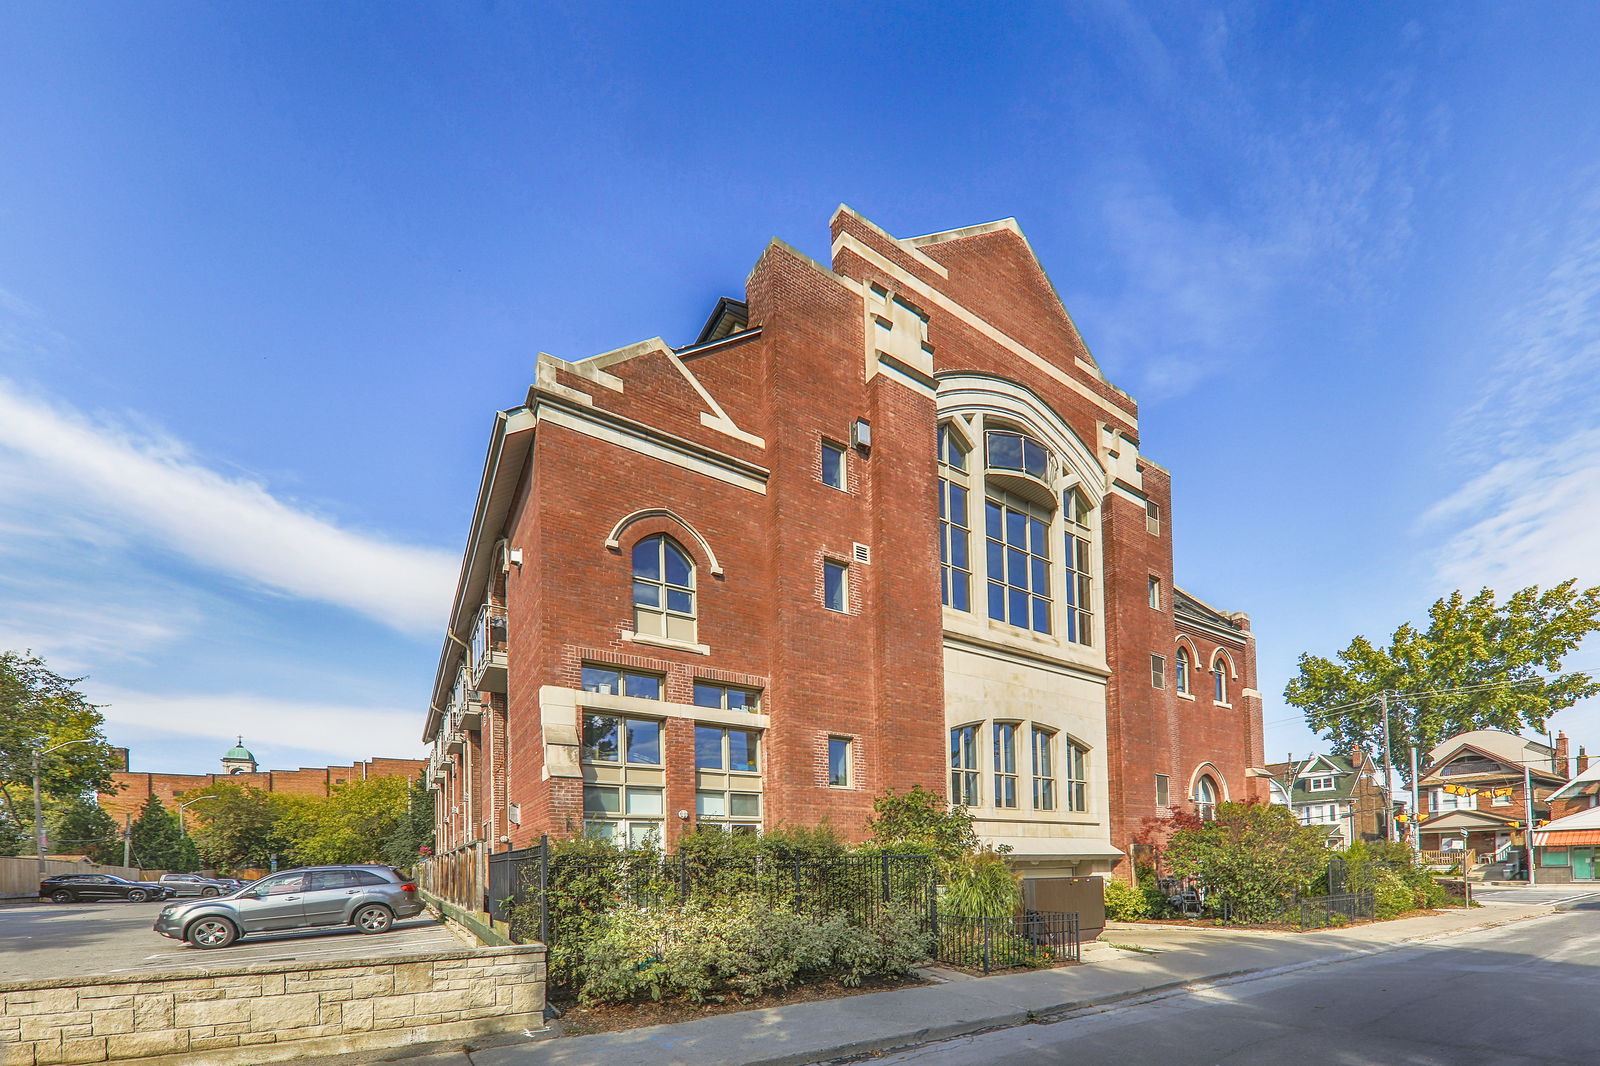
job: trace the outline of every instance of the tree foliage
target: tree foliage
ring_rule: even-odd
[[[408,813],[410,785],[406,778],[386,777],[354,781],[334,787],[327,799],[306,812],[310,817],[309,831],[294,842],[292,850],[294,860],[303,865],[378,862],[385,860],[385,845],[396,833]]]
[[[935,855],[947,861],[977,850],[978,842],[971,815],[964,807],[948,805],[941,797],[916,785],[903,794],[889,788],[873,802],[875,817],[868,822],[875,843],[882,847]]]
[[[431,851],[434,844],[435,830],[434,793],[427,786],[424,779],[420,776],[410,782],[407,794],[406,810],[384,843],[382,850],[382,861],[403,869],[410,869],[427,850]]]
[[[1600,587],[1579,590],[1571,579],[1543,592],[1536,586],[1519,590],[1501,603],[1488,588],[1468,599],[1459,590],[1433,604],[1425,629],[1403,623],[1382,648],[1359,635],[1333,661],[1304,653],[1299,658],[1300,673],[1284,689],[1287,703],[1303,710],[1310,728],[1333,742],[1334,749],[1382,752],[1383,724],[1379,693],[1389,692],[1392,761],[1409,786],[1409,746],[1425,751],[1452,735],[1474,729],[1497,729],[1516,734],[1525,728],[1543,732],[1550,715],[1600,692],[1600,684],[1584,672],[1561,673],[1562,662],[1588,634],[1600,628]]]
[[[68,741],[80,741],[43,756],[40,765],[41,794],[47,799],[70,800],[92,791],[110,791],[118,757],[101,732],[104,717],[75,687],[82,678],[66,678],[48,669],[44,660],[27,652],[0,651],[0,843],[21,834],[25,840],[32,835],[31,799],[33,755]]]
[[[199,858],[195,843],[183,833],[177,813],[167,810],[159,796],[151,794],[130,828],[130,847],[133,864],[142,869],[161,870],[171,872],[191,872],[199,867]]]
[[[1197,880],[1232,904],[1234,921],[1250,923],[1272,921],[1283,901],[1304,890],[1325,870],[1328,858],[1322,834],[1299,823],[1288,807],[1274,804],[1225,802],[1218,805],[1215,819],[1173,833],[1166,850],[1166,861],[1178,876]]]
[[[53,801],[46,813],[47,851],[52,854],[84,855],[94,862],[109,865],[120,865],[123,858],[122,830],[93,798],[77,796],[66,800]]]
[[[188,798],[210,797],[209,802],[192,804],[188,810],[200,856],[207,867],[220,871],[235,871],[250,867],[264,867],[283,850],[283,839],[277,824],[281,804],[275,804],[270,794],[256,787],[228,782],[218,782]]]

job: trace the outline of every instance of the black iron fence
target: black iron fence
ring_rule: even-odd
[[[1040,967],[1080,961],[1079,918],[1078,913],[1029,912],[1024,914],[1002,917],[967,917],[935,913],[930,924],[933,956],[940,962],[959,967],[989,972],[1016,967]]]
[[[1350,892],[1313,897],[1295,897],[1285,902],[1280,912],[1278,923],[1290,926],[1302,931],[1345,925],[1357,920],[1374,918],[1376,913],[1375,894],[1370,891]]]

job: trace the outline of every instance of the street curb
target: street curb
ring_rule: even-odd
[[[1261,979],[1384,953],[1409,945],[1423,943],[1559,913],[1554,907],[1452,930],[1403,938],[1397,941],[1294,964],[1275,967],[1248,968],[1170,982],[1026,1011],[1017,1011],[911,1032],[878,1037],[816,1051],[751,1060],[744,1066],[799,1066],[846,1061],[869,1055],[905,1051],[958,1037],[978,1035],[1028,1024],[1052,1024],[1078,1013],[1145,999],[1162,998],[1183,990],[1197,990],[1247,977]]]

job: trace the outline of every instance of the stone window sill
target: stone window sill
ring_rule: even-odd
[[[703,655],[711,655],[711,650],[708,645],[624,631],[622,635],[623,639],[633,642],[658,647],[683,651]]]

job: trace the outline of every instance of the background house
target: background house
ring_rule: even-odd
[[[1535,822],[1551,818],[1550,797],[1567,782],[1570,772],[1566,734],[1558,734],[1553,745],[1494,730],[1475,730],[1447,739],[1427,753],[1419,786],[1423,807],[1419,829],[1421,850],[1458,855],[1464,853],[1469,860],[1469,872],[1492,878],[1504,876],[1521,861],[1529,797],[1527,785],[1532,784],[1531,805]]]
[[[1302,824],[1322,828],[1327,832],[1329,847],[1342,848],[1357,840],[1381,840],[1386,838],[1387,828],[1383,790],[1374,766],[1362,753],[1356,751],[1348,756],[1316,754],[1304,759],[1268,764],[1272,802],[1290,806]]]

